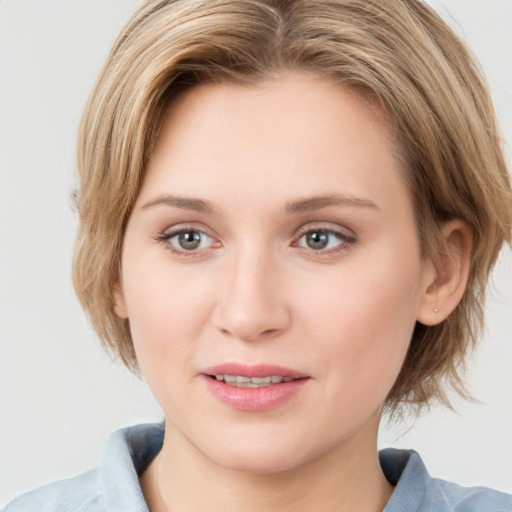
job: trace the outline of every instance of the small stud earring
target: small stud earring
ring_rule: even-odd
[[[438,308],[434,308],[433,312],[434,310],[434,313],[438,313],[439,309],[438,311]]]

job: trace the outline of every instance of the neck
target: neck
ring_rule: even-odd
[[[224,467],[206,457],[190,444],[167,422],[163,448],[141,478],[141,485],[151,512],[191,512],[202,511],[217,512],[274,510],[300,512],[305,511],[330,512],[334,509],[339,512],[381,512],[392,493],[392,486],[387,482],[379,464],[377,448],[377,428],[371,446],[367,436],[363,445],[355,436],[344,444],[289,470],[267,474],[243,472]]]

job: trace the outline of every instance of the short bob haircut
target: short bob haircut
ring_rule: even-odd
[[[124,230],[144,176],[145,166],[171,101],[183,90],[209,82],[253,85],[289,70],[302,70],[322,75],[356,91],[380,112],[384,112],[406,171],[405,178],[414,204],[422,257],[437,262],[444,251],[440,229],[445,221],[461,218],[472,231],[473,241],[467,290],[456,310],[439,325],[427,326],[417,323],[402,370],[386,401],[387,410],[395,411],[405,405],[417,410],[435,400],[450,406],[447,395],[449,386],[468,398],[461,376],[465,360],[483,326],[484,294],[489,275],[504,241],[511,243],[512,193],[491,100],[481,72],[464,44],[432,9],[419,0],[146,0],[128,22],[117,39],[87,103],[79,131],[78,154],[79,185],[77,198],[80,221],[72,270],[76,292],[103,344],[132,370],[138,370],[128,321],[115,315],[112,287],[119,277]]]

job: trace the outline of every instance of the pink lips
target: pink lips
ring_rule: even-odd
[[[234,363],[227,363],[207,368],[202,371],[206,385],[212,394],[223,403],[235,409],[252,412],[269,410],[282,404],[298,393],[309,380],[308,376],[296,371],[280,366],[265,364],[260,364],[251,366]],[[239,387],[228,384],[221,380],[216,380],[215,376],[220,374],[244,376],[250,378],[274,376],[294,379],[288,382],[282,382],[268,386],[255,388]]]

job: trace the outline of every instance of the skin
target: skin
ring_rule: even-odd
[[[441,321],[456,306],[464,289],[469,236],[463,225],[455,221],[444,228],[445,239],[457,249],[437,268],[422,259],[411,199],[386,126],[365,101],[353,92],[314,75],[289,72],[255,86],[207,84],[187,92],[173,104],[160,133],[125,233],[120,281],[114,288],[117,315],[129,319],[139,366],[166,417],[164,447],[140,479],[151,511],[256,510],[379,511],[393,492],[378,463],[377,434],[383,403],[401,368],[416,321],[431,324]],[[270,363],[291,368],[309,376],[304,387],[288,401],[268,411],[238,411],[218,401],[207,389],[202,369],[225,362]],[[307,208],[286,210],[290,203],[312,198],[338,196],[336,204],[306,203]],[[178,231],[198,238],[198,246],[181,246]],[[320,228],[325,249],[311,243]],[[174,200],[170,196],[203,200],[209,205]]]

